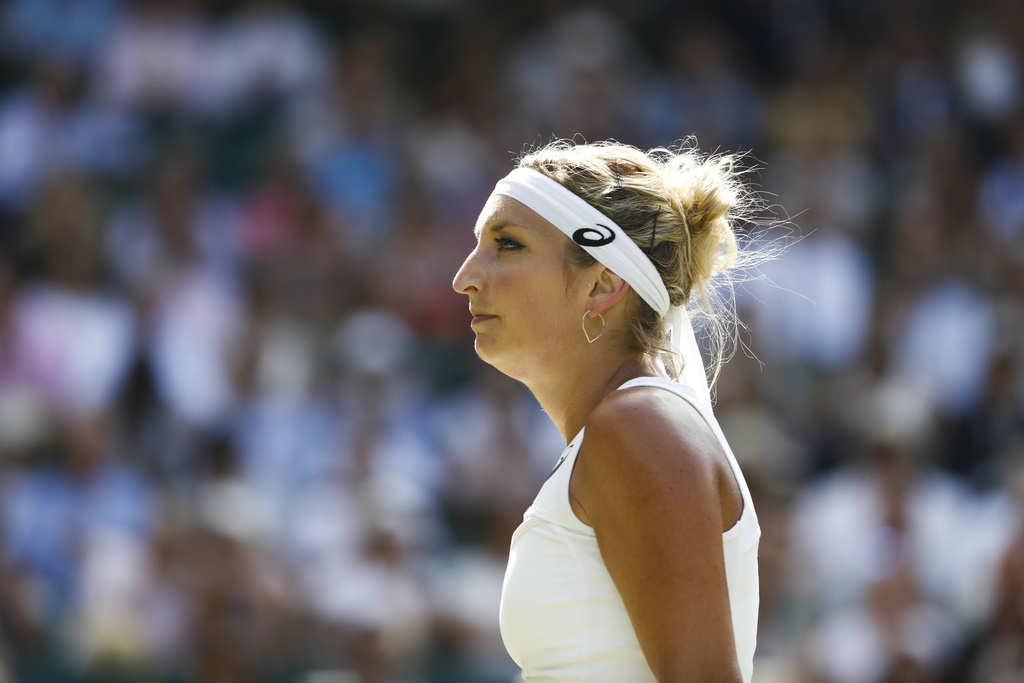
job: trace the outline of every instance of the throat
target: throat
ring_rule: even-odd
[[[548,383],[544,382],[531,383],[527,385],[560,432],[565,442],[569,443],[584,426],[591,413],[602,400],[620,386],[631,379],[653,375],[641,362],[631,360],[612,367],[607,367],[604,372],[596,371],[592,368],[581,368],[572,379],[563,376],[560,381]]]

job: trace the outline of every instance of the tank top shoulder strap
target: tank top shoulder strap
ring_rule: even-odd
[[[592,529],[577,518],[572,509],[569,496],[570,480],[585,432],[584,427],[564,449],[548,477],[535,498],[533,503],[526,512],[526,517],[536,517],[548,520],[568,529],[589,535],[593,535]]]

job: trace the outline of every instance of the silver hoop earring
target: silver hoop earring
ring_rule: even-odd
[[[593,343],[603,335],[605,331],[605,320],[599,312],[598,316],[602,323],[602,328],[599,334],[592,339],[590,337],[586,330],[585,323],[587,315],[591,313],[591,310],[584,313],[582,320],[582,325],[584,333],[587,339],[588,343]]]

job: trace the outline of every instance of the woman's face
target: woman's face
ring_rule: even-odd
[[[540,373],[548,373],[566,360],[572,349],[585,340],[579,325],[586,306],[587,289],[580,277],[566,279],[565,236],[544,219],[521,203],[506,196],[492,195],[484,206],[474,230],[479,241],[456,275],[453,284],[455,291],[468,295],[477,352],[482,359],[513,378],[526,382]]]

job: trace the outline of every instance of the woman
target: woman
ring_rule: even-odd
[[[692,303],[708,312],[710,277],[734,263],[738,244],[732,228],[744,196],[728,158],[703,158],[694,149],[643,151],[615,143],[581,145],[559,142],[528,155],[496,187],[474,227],[478,242],[455,277],[453,288],[468,296],[479,357],[530,388],[569,444],[513,536],[500,613],[502,637],[528,682],[569,681],[640,683],[648,681],[750,681],[758,605],[757,548],[760,531],[744,479],[712,414],[707,379],[685,307]]]

